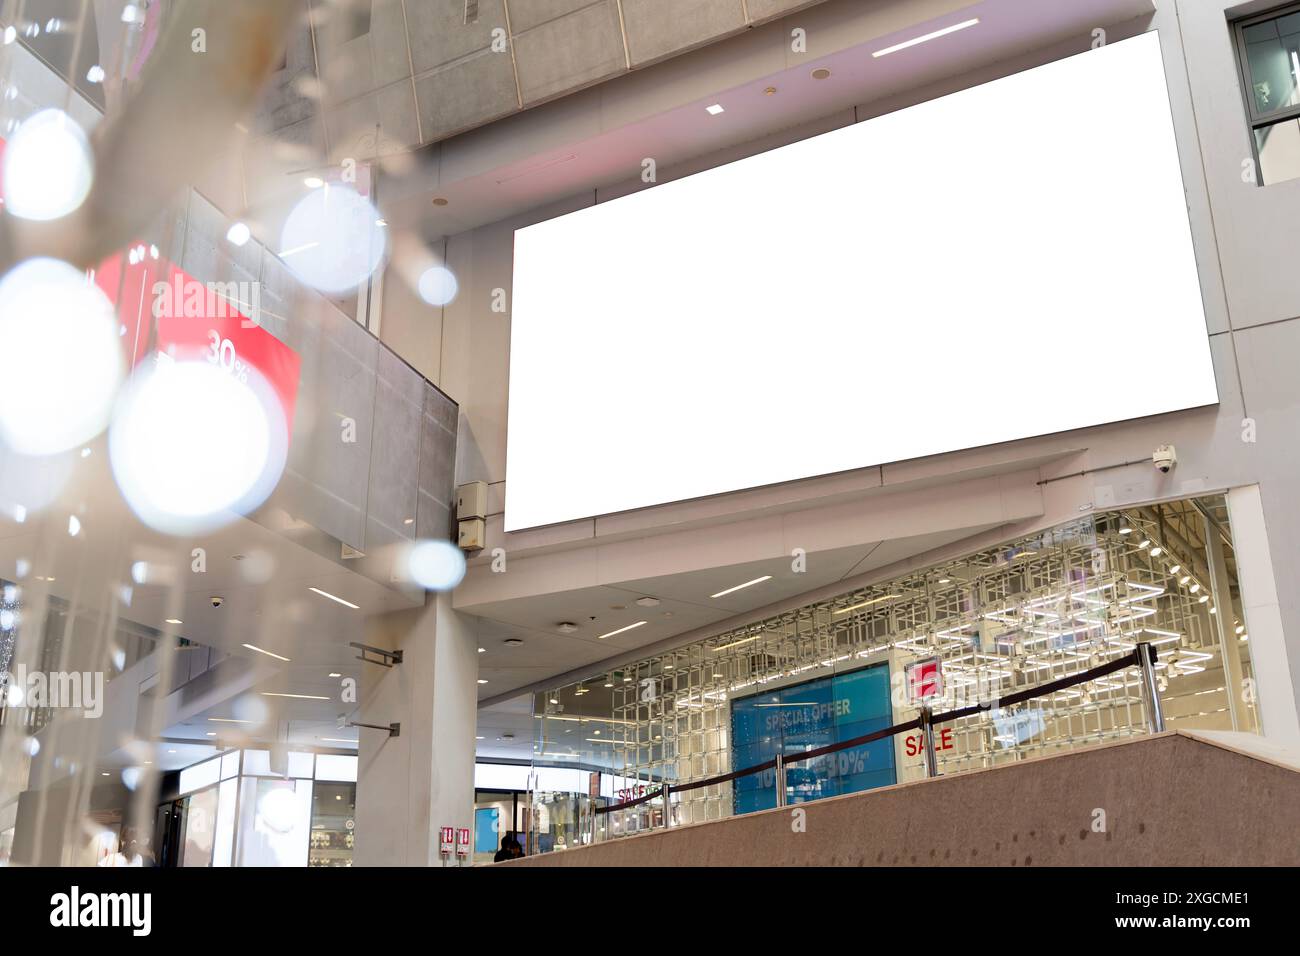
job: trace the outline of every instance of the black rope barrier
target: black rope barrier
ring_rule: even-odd
[[[932,715],[930,719],[931,726],[1010,706],[1080,684],[1087,683],[1134,666],[1140,666],[1140,646],[1122,657],[1076,674],[1070,675],[987,702]],[[604,814],[633,807],[664,795],[666,791],[680,792],[712,786],[775,768],[776,763],[774,759],[724,774],[687,783],[665,784],[640,797],[608,806],[594,808],[595,814]],[[789,765],[859,746],[922,727],[920,717],[847,740],[785,757],[784,762]],[[1155,649],[1152,645],[1152,665],[1157,661]]]

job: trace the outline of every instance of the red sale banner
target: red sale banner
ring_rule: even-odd
[[[299,355],[260,326],[255,319],[260,311],[260,288],[256,282],[202,283],[161,257],[151,248],[136,244],[128,253],[111,256],[94,273],[94,281],[111,300],[117,302],[126,356],[133,366],[157,352],[179,361],[203,360],[219,365],[239,379],[246,380],[250,370],[262,375],[283,408],[287,429],[291,432],[301,365]]]
[[[301,364],[299,355],[260,326],[260,285],[257,281],[201,282],[160,256],[158,248],[136,243],[126,252],[112,255],[90,273],[95,283],[117,307],[124,351],[131,368],[157,353],[178,361],[202,360],[219,365],[240,381],[247,381],[250,374],[258,375],[269,386],[283,411],[287,432],[291,436]],[[6,141],[0,137],[0,160]],[[4,201],[0,182],[0,205]]]
[[[256,282],[202,284],[175,266],[168,265],[166,281],[154,284],[153,313],[156,320],[157,350],[177,360],[202,359],[218,365],[240,380],[246,380],[250,370],[256,370],[270,386],[280,402],[290,434],[300,371],[300,356],[248,316],[260,312],[260,290]]]

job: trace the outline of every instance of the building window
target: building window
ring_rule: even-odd
[[[1300,2],[1239,21],[1234,24],[1244,93],[1253,137],[1260,185],[1265,185],[1300,177]]]

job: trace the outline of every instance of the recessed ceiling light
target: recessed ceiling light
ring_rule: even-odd
[[[978,18],[973,18],[957,24],[920,36],[911,39],[873,53],[873,57],[878,58],[935,39],[945,36],[981,23]]]
[[[254,721],[249,720],[229,718],[218,718],[210,717],[206,719],[210,722],[248,723],[252,723]]]
[[[552,697],[553,698],[549,698],[549,703],[553,705],[555,705],[559,703],[559,702],[558,698]]]
[[[283,656],[266,650],[247,643],[241,645],[246,648],[257,652],[286,662],[290,662],[289,658]]]
[[[503,641],[503,645],[511,648],[522,646],[524,642],[522,639],[516,638],[508,638]]]
[[[320,177],[311,176],[304,179],[304,185],[312,189],[319,188],[324,185],[324,181]]]
[[[215,737],[217,733],[213,732],[208,732],[207,731],[206,736],[211,737]]]
[[[331,678],[337,678],[341,677],[341,674],[337,672],[332,672],[327,675]]]
[[[175,625],[180,625],[184,623],[181,619],[166,619],[164,623]]]
[[[314,587],[309,587],[308,590],[353,609],[359,609],[359,606],[334,595]]]
[[[764,89],[763,93],[768,96],[775,95],[778,91],[775,86],[769,86]]]
[[[635,603],[639,606],[646,607],[652,607],[656,606],[661,602],[657,598],[650,596],[638,598]]]
[[[443,197],[435,197],[432,201],[433,205],[441,207],[449,204],[449,200]]]
[[[484,685],[488,683],[488,681],[489,680],[480,678],[476,681],[480,685]]]
[[[717,598],[766,581],[771,579],[772,575],[766,575],[724,590],[711,595],[712,598]]]
[[[272,692],[262,692],[262,696],[268,696],[282,698],[316,700],[331,700],[331,698],[325,696]]]
[[[566,622],[561,622],[556,625],[556,630],[561,633],[567,634],[575,632],[578,628],[578,625],[572,622]]]
[[[598,639],[602,639],[632,630],[648,623],[649,622],[643,620],[624,627],[598,636]]]
[[[477,652],[481,654],[486,652],[486,648],[482,647],[477,648]]]
[[[407,525],[413,524],[415,519],[413,518],[406,518],[408,519],[404,519],[404,524]]]
[[[811,76],[817,80],[825,80],[831,76],[831,70],[824,68],[819,68],[812,71]]]
[[[705,108],[710,115],[719,115],[725,111],[723,106],[715,103]]]

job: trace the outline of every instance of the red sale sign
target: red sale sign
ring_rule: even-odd
[[[94,281],[118,307],[127,359],[134,366],[155,352],[177,361],[205,361],[218,365],[243,382],[254,373],[267,383],[282,409],[291,434],[301,362],[298,354],[258,325],[261,289],[256,282],[203,283],[156,255],[156,250],[139,244],[126,253],[112,256],[94,271]]]
[[[109,257],[90,273],[95,283],[118,308],[124,352],[131,368],[155,353],[180,361],[204,360],[220,366],[243,382],[251,375],[259,376],[268,386],[283,412],[287,433],[291,434],[300,374],[300,356],[260,326],[260,283],[252,281],[202,283],[161,257],[156,247],[136,243],[126,252]],[[4,154],[5,140],[0,137],[0,160]],[[0,205],[4,201],[0,182]]]
[[[257,315],[260,311],[260,291],[256,282],[224,283],[200,283],[178,268],[168,265],[166,281],[154,285],[154,316],[156,320],[157,350],[176,360],[200,359],[218,365],[243,382],[251,371],[261,375],[279,400],[290,434],[300,371],[300,358],[294,351],[269,333],[241,309]]]

